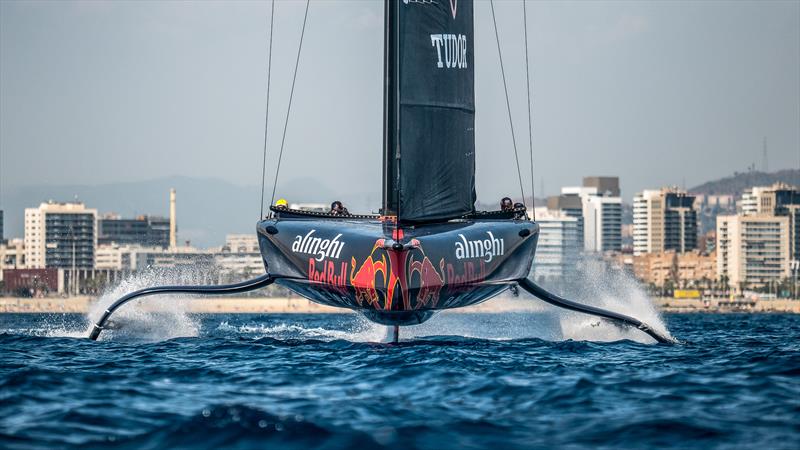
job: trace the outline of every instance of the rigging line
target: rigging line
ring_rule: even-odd
[[[292,104],[293,96],[299,64],[304,35],[306,26],[310,0],[307,0],[305,10],[303,24],[297,53],[296,60],[292,82],[284,127],[282,137],[278,161],[275,174],[271,198],[270,205],[274,204],[274,200],[278,177],[281,164],[289,118]]]
[[[516,142],[510,106],[510,102],[508,92],[501,50],[498,31],[496,21],[493,0],[490,0],[491,11],[496,39],[504,88],[508,115],[511,131],[511,135],[517,169],[523,205],[525,201],[524,191],[521,173]]]
[[[527,0],[522,0],[523,6],[523,13],[525,36],[525,54],[526,76],[528,115],[529,146],[531,182],[532,204],[532,216],[534,221],[536,220],[535,203],[534,168],[533,160],[532,137],[532,123],[530,79],[529,72],[528,27],[526,8]]]
[[[271,4],[270,23],[268,53],[267,79],[266,102],[263,151],[261,187],[261,196],[259,220],[263,219],[264,215],[263,213],[264,207],[265,181],[267,146],[268,127],[269,107],[270,90],[271,66],[272,47],[273,37],[274,12],[275,0],[272,0]]]

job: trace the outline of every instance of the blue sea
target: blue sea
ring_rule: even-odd
[[[163,448],[320,448],[473,449],[548,448],[708,448],[800,449],[800,315],[695,314],[664,316],[665,325],[680,343],[663,346],[638,337],[602,342],[575,339],[571,331],[537,333],[551,319],[534,313],[446,314],[428,321],[424,333],[403,328],[400,344],[381,343],[385,331],[354,314],[208,315],[139,318],[106,333],[98,343],[82,338],[89,325],[83,315],[4,314],[0,319],[0,447],[9,449],[94,448],[158,449]],[[575,326],[595,326],[588,321]]]

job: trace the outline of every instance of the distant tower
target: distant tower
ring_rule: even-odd
[[[762,158],[763,158],[762,162],[763,166],[762,168],[763,172],[767,173],[768,171],[768,156],[767,143],[767,139],[765,136],[763,139],[763,153]]]
[[[177,246],[177,237],[176,214],[176,191],[173,187],[170,191],[170,226],[169,243],[170,249],[174,250]]]

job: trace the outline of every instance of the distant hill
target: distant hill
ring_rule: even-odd
[[[756,171],[741,173],[734,173],[734,175],[714,181],[710,181],[690,189],[689,192],[697,194],[716,195],[729,195],[740,196],[745,189],[755,186],[768,186],[778,182],[783,182],[793,185],[800,186],[800,169],[788,169],[770,173]]]

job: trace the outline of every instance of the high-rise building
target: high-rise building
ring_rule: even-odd
[[[533,268],[535,276],[554,277],[562,277],[577,265],[581,250],[583,237],[579,228],[580,218],[571,217],[560,211],[556,211],[545,208],[536,208],[536,216],[540,231]]]
[[[608,197],[590,196],[584,200],[584,246],[587,251],[604,252],[621,250],[622,244],[621,228],[622,224],[622,202],[620,197]]]
[[[110,244],[133,245],[168,248],[170,240],[170,219],[160,217],[142,216],[131,219],[124,219],[117,216],[108,215],[98,220],[98,244],[103,245]]]
[[[94,269],[95,251],[97,241],[96,224],[97,210],[86,208],[83,203],[58,203],[50,201],[42,204],[37,208],[25,208],[24,231],[25,259],[27,268],[55,268]]]
[[[717,274],[722,279],[727,279],[729,286],[738,291],[754,287],[763,287],[767,283],[777,281],[790,276],[789,256],[790,252],[789,237],[789,217],[763,214],[754,215],[717,216]]]
[[[619,177],[611,177],[591,176],[583,178],[583,186],[586,187],[595,188],[598,195],[605,197],[620,197]]]
[[[659,253],[671,250],[682,253],[697,249],[697,212],[694,207],[694,196],[676,188],[664,188],[659,190],[646,190],[634,196],[633,211],[634,228],[633,232],[634,244],[634,255],[639,255],[647,253]]]
[[[571,200],[580,199],[583,231],[584,249],[591,252],[597,252],[620,251],[622,246],[622,202],[620,197],[607,195],[619,191],[617,178],[607,177],[588,177],[583,180],[590,183],[593,179],[605,180],[596,182],[604,191],[599,191],[597,186],[569,187],[563,187],[558,202],[569,204]]]
[[[747,215],[764,215],[785,216],[789,218],[790,259],[795,260],[800,259],[800,188],[782,183],[777,183],[768,187],[754,187],[745,191],[742,196],[742,214]]]
[[[580,249],[583,250],[584,223],[583,214],[583,200],[579,195],[575,194],[561,194],[563,195],[547,197],[547,209],[551,211],[560,213],[566,216],[575,218],[577,221],[578,232],[580,237]]]

